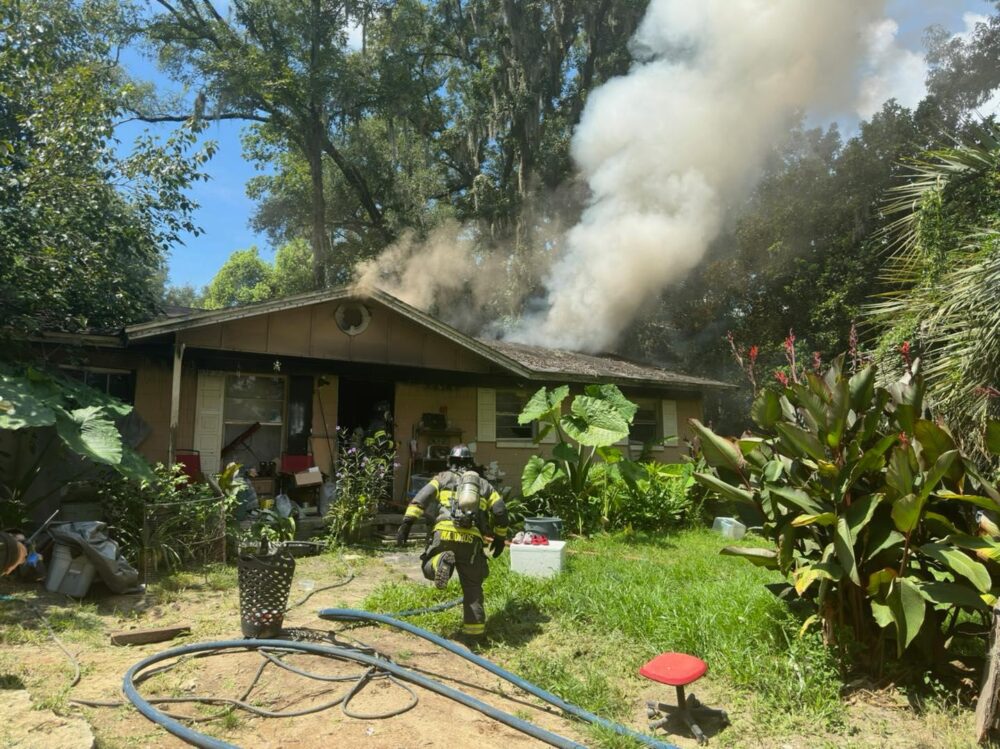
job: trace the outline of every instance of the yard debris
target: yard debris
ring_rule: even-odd
[[[120,646],[147,644],[171,640],[181,635],[190,634],[191,626],[177,626],[173,627],[129,631],[116,633],[111,635],[111,644]]]

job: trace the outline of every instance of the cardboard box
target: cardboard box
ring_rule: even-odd
[[[274,496],[275,492],[276,482],[275,478],[271,477],[255,477],[250,479],[250,483],[258,497],[265,496]]]
[[[294,473],[295,487],[317,486],[322,484],[323,479],[322,474],[317,466],[315,466],[305,471]]]

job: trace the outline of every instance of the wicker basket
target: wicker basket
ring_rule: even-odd
[[[267,639],[280,635],[295,568],[295,560],[286,550],[280,549],[270,554],[241,554],[238,563],[238,577],[241,623],[243,637]]]

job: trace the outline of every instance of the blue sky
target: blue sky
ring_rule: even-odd
[[[273,250],[263,235],[256,234],[248,224],[255,205],[246,195],[245,184],[257,171],[242,156],[240,133],[244,125],[234,120],[211,123],[202,137],[218,142],[218,152],[205,168],[211,179],[192,187],[191,196],[200,206],[195,215],[195,223],[205,231],[198,236],[185,235],[183,242],[172,249],[169,261],[170,283],[201,286],[207,283],[232,251],[256,244],[265,258],[272,257]],[[985,0],[890,0],[887,7],[887,22],[879,27],[872,60],[868,61],[868,91],[873,107],[876,100],[896,96],[906,105],[922,92],[922,39],[925,27],[939,23],[953,33],[963,33],[971,14],[989,14],[993,5]],[[157,70],[155,63],[128,49],[121,59],[134,77],[152,82],[165,90],[175,90],[175,85]],[[154,133],[164,133],[176,125],[145,125],[141,123],[125,123],[115,132],[125,150],[135,136],[147,128]],[[848,114],[843,124],[847,130],[855,116]]]

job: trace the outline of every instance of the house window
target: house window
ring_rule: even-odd
[[[659,402],[651,399],[636,399],[635,402],[638,407],[630,430],[629,441],[636,444],[657,444],[662,440],[663,434],[659,416]]]
[[[223,446],[232,447],[226,454],[226,461],[235,461],[248,466],[255,466],[260,462],[278,460],[282,451],[282,446],[285,405],[285,379],[281,377],[253,375],[226,375],[224,410],[224,433]]]
[[[512,439],[529,440],[534,436],[534,424],[532,423],[522,425],[518,423],[518,418],[528,399],[528,394],[514,390],[496,390],[496,408],[495,412],[496,440]]]
[[[61,370],[69,377],[78,380],[99,391],[107,394],[127,404],[134,405],[135,395],[135,373],[127,370],[116,370],[66,367]]]

